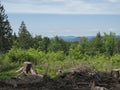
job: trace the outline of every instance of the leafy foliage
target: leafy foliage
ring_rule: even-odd
[[[115,34],[111,32],[110,33],[109,35],[105,33],[104,40],[104,44],[105,50],[108,55],[108,56],[112,56],[114,52],[115,44]]]

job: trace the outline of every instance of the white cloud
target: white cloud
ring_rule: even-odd
[[[107,1],[115,3],[120,2],[120,0],[109,0]]]
[[[4,4],[6,11],[6,12],[11,13],[37,13],[46,14],[44,13],[51,14],[120,14],[120,0],[95,0],[97,1],[93,0],[6,0],[1,2]]]

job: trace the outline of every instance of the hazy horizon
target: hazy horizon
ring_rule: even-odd
[[[17,33],[21,23],[21,21],[24,21],[26,25],[28,30],[31,34],[36,35],[49,36],[49,37],[58,35],[59,36],[94,36],[99,32],[101,32],[102,35],[105,31],[106,33],[113,32],[117,34],[120,34],[119,30],[120,28],[120,1],[118,0],[73,0],[39,0],[41,1],[35,0],[22,0],[18,1],[14,0],[3,0],[5,1],[1,1],[1,2],[4,6],[7,15],[13,30]]]

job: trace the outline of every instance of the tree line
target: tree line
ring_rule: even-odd
[[[109,33],[104,33],[104,35],[101,35],[101,34],[99,31],[94,38],[90,40],[86,37],[81,37],[79,41],[71,42],[66,41],[61,38],[58,36],[56,36],[52,38],[47,37],[43,37],[40,35],[32,36],[32,35],[27,29],[26,25],[24,21],[22,21],[20,27],[19,26],[19,31],[16,35],[16,33],[13,33],[13,31],[8,20],[8,17],[6,13],[5,15],[5,10],[2,4],[0,2],[0,53],[5,53],[9,51],[12,47],[20,48],[26,50],[31,49],[29,48],[33,48],[36,50],[41,51],[45,53],[57,52],[62,51],[66,56],[70,56],[68,55],[72,56],[70,57],[74,56],[74,58],[80,58],[80,55],[85,55],[94,56],[98,54],[104,54],[109,57],[113,56],[115,54],[119,54],[120,52],[120,36],[116,36],[115,33],[111,32],[108,34]]]

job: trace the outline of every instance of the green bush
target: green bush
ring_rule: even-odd
[[[16,75],[17,74],[13,71],[8,71],[0,73],[0,78],[1,80],[10,79],[11,77],[15,77]]]
[[[8,55],[9,59],[11,62],[22,63],[26,61],[30,61],[34,63],[37,63],[36,58],[32,55],[34,54],[30,54],[29,51],[15,48],[12,48],[7,55]]]
[[[0,72],[4,72],[15,69],[19,66],[18,65],[13,63],[11,64],[4,63],[1,67],[0,65]]]
[[[117,55],[112,56],[110,60],[111,60],[113,68],[119,68],[120,66],[120,54],[115,54]]]
[[[63,51],[60,51],[56,52],[51,52],[47,54],[47,56],[48,60],[53,61],[64,61],[65,59],[65,55]]]

